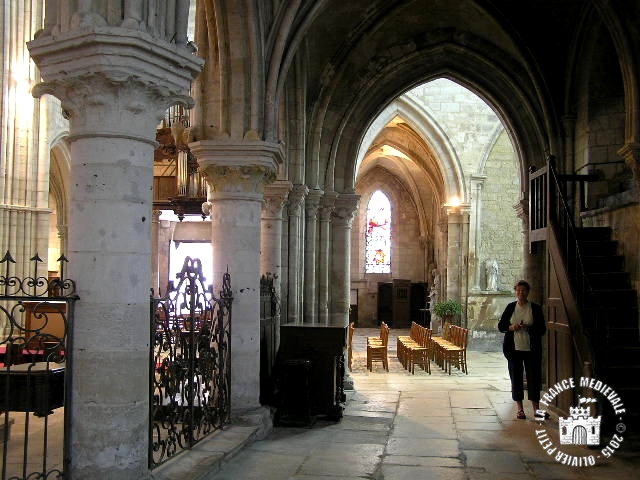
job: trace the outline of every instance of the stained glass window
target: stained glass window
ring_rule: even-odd
[[[365,258],[365,273],[390,273],[391,227],[391,212],[390,203],[387,197],[379,190],[372,195],[367,208],[367,213]]]

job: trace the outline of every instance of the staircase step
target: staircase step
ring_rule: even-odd
[[[608,345],[616,347],[634,347],[639,346],[639,332],[637,327],[631,327],[629,328],[608,328],[591,329],[587,331],[588,335],[592,340],[592,344],[597,348],[597,344]]]
[[[582,311],[585,322],[590,327],[594,328],[600,325],[607,325],[612,329],[638,329],[638,309],[634,306],[621,308],[613,306],[608,308],[606,304],[603,308],[599,309],[595,308],[583,308]]]
[[[594,289],[610,288],[612,289],[617,288],[624,289],[628,289],[630,285],[629,280],[630,276],[628,272],[593,272],[587,274],[588,284]]]
[[[619,366],[611,366],[607,368],[598,368],[597,373],[597,378],[615,389],[636,388],[637,386],[637,379],[640,375],[640,365],[623,365]]]
[[[622,345],[609,341],[610,347],[609,349],[595,347],[595,353],[597,361],[604,361],[609,367],[614,368],[629,366],[631,367],[640,366],[640,346],[636,335],[635,345]]]
[[[585,227],[576,229],[576,234],[579,240],[586,241],[606,241],[610,240],[611,236],[611,227]]]
[[[618,272],[624,271],[624,257],[619,255],[607,256],[583,256],[582,259],[584,267],[586,273],[595,273]]]
[[[609,306],[633,308],[637,305],[638,300],[636,290],[632,289],[600,289],[593,291],[595,298],[592,296],[585,297],[584,301],[584,305],[586,308],[599,306],[604,307]]]
[[[613,256],[617,255],[618,251],[618,242],[613,240],[604,240],[602,241],[584,241],[580,243],[580,252],[583,257],[588,256]]]

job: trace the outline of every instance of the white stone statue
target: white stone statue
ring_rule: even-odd
[[[499,267],[497,260],[493,259],[494,260],[487,260],[485,265],[486,273],[486,287],[488,291],[498,291],[498,287]]]

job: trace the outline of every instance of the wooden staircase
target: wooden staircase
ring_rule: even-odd
[[[629,271],[625,271],[625,258],[619,254],[619,245],[613,238],[609,227],[577,227],[566,197],[567,182],[579,182],[578,191],[584,191],[581,184],[590,180],[590,176],[558,174],[555,168],[554,159],[550,157],[545,167],[530,173],[530,228],[529,235],[531,244],[544,240],[550,264],[549,289],[554,292],[548,303],[549,311],[553,316],[550,346],[555,369],[550,371],[550,381],[557,381],[563,376],[572,375],[577,383],[581,376],[590,376],[612,388],[624,404],[623,422],[628,426],[640,427],[640,336],[637,293],[631,286]],[[603,432],[612,433],[619,419],[604,397],[600,395],[597,408],[603,415]],[[565,400],[557,407],[567,415],[569,406]],[[585,199],[579,199],[581,211]]]
[[[584,271],[581,278],[573,279],[578,283],[589,285],[591,294],[585,297],[582,308],[584,332],[591,342],[594,358],[594,373],[597,378],[613,388],[628,408],[624,418],[631,420],[636,426],[640,424],[640,361],[640,330],[638,324],[638,299],[636,290],[630,287],[629,273],[624,270],[624,257],[618,255],[618,243],[611,239],[611,229],[606,227],[577,228],[578,243]]]

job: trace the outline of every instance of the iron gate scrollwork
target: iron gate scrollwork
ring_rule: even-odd
[[[176,275],[177,285],[170,283],[164,298],[152,300],[152,328],[150,452],[149,457],[150,469],[160,465],[184,450],[189,449],[213,431],[220,429],[230,420],[230,338],[232,297],[229,272],[223,274],[223,285],[218,299],[214,296],[212,286],[205,284],[200,260],[187,257],[180,273]]]
[[[0,479],[60,479],[64,477],[68,448],[65,432],[68,421],[68,408],[69,376],[64,374],[71,364],[71,329],[75,302],[77,298],[75,281],[65,278],[65,265],[68,261],[63,254],[59,259],[58,276],[51,278],[39,274],[40,268],[46,272],[46,266],[37,253],[30,259],[26,269],[33,273],[22,278],[10,272],[16,263],[8,250],[0,262],[0,410],[2,417],[0,424],[0,441],[2,445],[2,463],[0,469]]]

